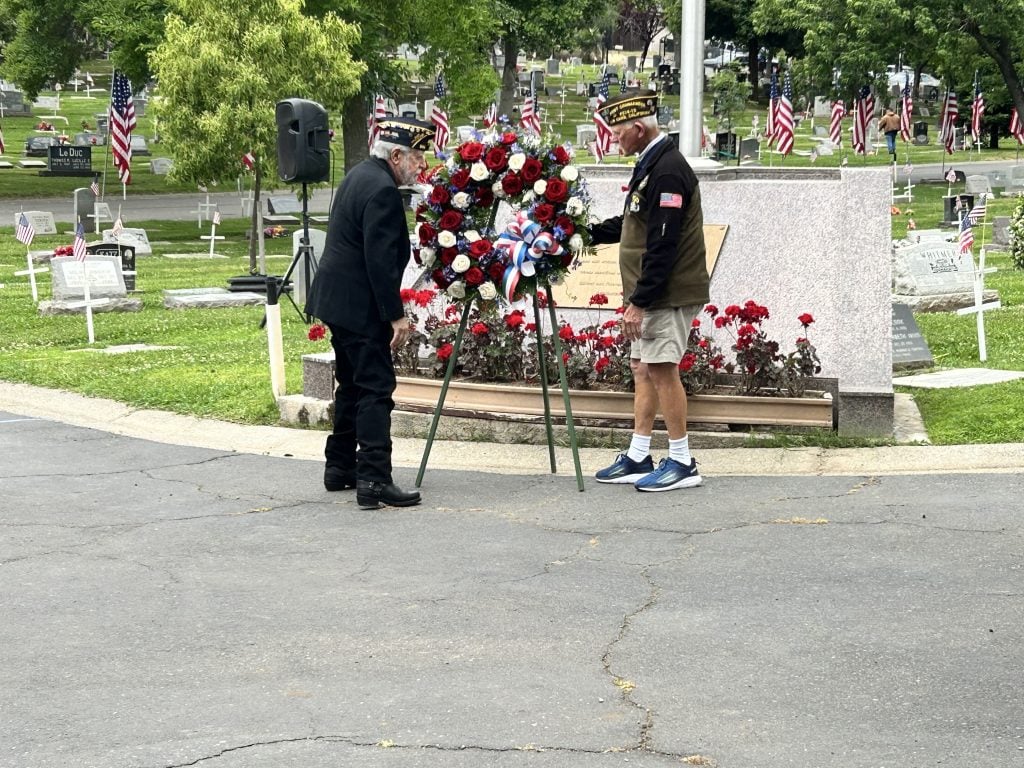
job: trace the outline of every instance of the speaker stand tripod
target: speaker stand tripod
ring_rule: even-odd
[[[302,182],[302,219],[303,235],[300,239],[300,244],[285,274],[280,278],[267,278],[277,282],[277,294],[285,296],[303,321],[308,324],[311,319],[297,304],[289,287],[289,282],[294,271],[301,263],[303,272],[304,284],[308,290],[317,271],[318,265],[311,243],[309,232],[308,193],[307,182]],[[261,329],[265,327],[267,319],[265,314],[260,326]]]

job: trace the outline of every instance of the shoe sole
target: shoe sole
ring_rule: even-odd
[[[333,483],[329,484],[325,482],[324,484],[325,488],[328,492],[332,492],[348,490],[353,490],[357,487],[354,483],[345,483],[335,484]]]
[[[650,474],[648,471],[644,473],[638,473],[612,478],[605,478],[595,477],[598,483],[613,484],[632,484],[645,477]]]
[[[703,484],[703,478],[699,476],[695,477],[687,477],[671,485],[660,487],[647,487],[635,486],[637,491],[644,492],[656,492],[667,491],[684,488],[697,487]]]
[[[360,509],[369,510],[379,509],[386,506],[403,507],[408,507],[415,506],[421,503],[422,499],[418,499],[406,502],[385,502],[375,499],[357,498],[357,503]]]

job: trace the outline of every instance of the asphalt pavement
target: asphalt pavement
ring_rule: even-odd
[[[1021,765],[1024,754],[1024,591],[1022,587],[1024,446],[901,447],[855,451],[709,450],[696,455],[707,480],[700,488],[653,494],[588,481],[581,494],[564,450],[557,475],[546,472],[544,447],[438,444],[425,475],[421,507],[363,512],[351,492],[327,493],[321,485],[323,432],[226,424],[4,383],[0,387],[0,597],[0,766],[14,768],[152,768],[201,764],[222,768],[679,766],[839,768]],[[396,480],[411,487],[423,442],[398,440]],[[580,455],[588,475],[612,455],[590,448]]]

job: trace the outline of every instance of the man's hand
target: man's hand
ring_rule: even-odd
[[[624,336],[630,341],[635,341],[640,338],[641,328],[645,313],[643,309],[632,304],[626,307],[622,317],[622,327]]]
[[[392,339],[390,344],[391,350],[397,350],[406,344],[413,330],[410,320],[406,316],[399,319],[391,321],[393,332]]]

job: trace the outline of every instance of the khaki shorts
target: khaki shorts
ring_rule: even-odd
[[[631,343],[630,357],[643,363],[667,363],[678,364],[684,355],[693,320],[703,308],[703,304],[682,307],[646,310],[641,327],[641,338]]]

